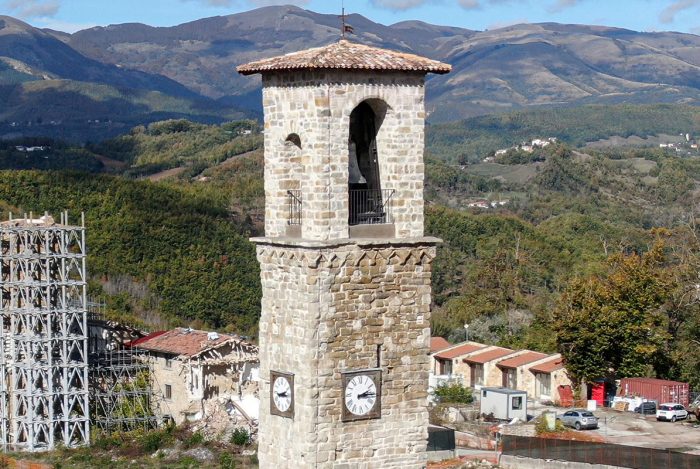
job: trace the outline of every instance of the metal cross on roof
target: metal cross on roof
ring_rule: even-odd
[[[342,9],[342,13],[339,17],[341,18],[342,27],[341,25],[341,38],[345,40],[346,34],[347,33],[354,33],[354,28],[350,25],[346,23],[346,20],[347,16],[345,13],[344,5],[343,3]]]

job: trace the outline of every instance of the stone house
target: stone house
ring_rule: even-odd
[[[496,365],[501,371],[501,381],[500,386],[512,389],[526,390],[524,387],[526,382],[529,382],[529,376],[525,376],[530,374],[527,365],[531,363],[539,361],[549,356],[543,353],[525,350],[518,355],[498,361]]]
[[[157,413],[161,416],[169,416],[178,424],[188,420],[198,420],[205,417],[205,404],[213,399],[226,398],[234,402],[242,402],[244,398],[257,393],[257,387],[259,363],[258,356],[258,347],[237,336],[183,328],[177,328],[169,331],[159,331],[132,342],[130,345],[148,351],[152,374],[152,384],[154,395],[159,396]]]
[[[498,362],[506,358],[522,353],[506,348],[494,346],[489,346],[470,354],[462,359],[464,374],[469,377],[467,383],[475,387],[484,386],[488,386],[493,387],[502,385],[502,370],[497,366]]]
[[[459,376],[465,385],[469,385],[469,366],[462,362],[464,358],[477,351],[485,349],[487,346],[479,343],[468,341],[441,350],[432,354],[432,365],[431,372],[436,375],[449,375]]]
[[[568,377],[560,354],[549,355],[544,353],[527,350],[515,350],[469,341],[453,345],[433,337],[431,341],[431,360],[430,388],[434,388],[441,383],[447,381],[456,381],[466,386],[478,389],[482,386],[491,387],[506,387],[519,390],[527,391],[529,398],[546,401],[560,401],[559,386],[571,386],[571,381]]]
[[[572,386],[572,381],[568,376],[561,356],[559,353],[533,363],[527,364],[528,373],[524,373],[525,379],[522,389],[526,390],[529,396],[542,401],[546,401],[561,402],[561,397],[559,393],[560,386]]]

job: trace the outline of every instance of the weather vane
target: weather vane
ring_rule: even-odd
[[[341,28],[341,39],[345,39],[346,35],[346,33],[354,33],[354,28],[350,25],[346,23],[346,20],[347,16],[345,13],[344,5],[344,1],[342,2],[341,3],[341,10],[342,14],[340,16],[342,25]]]

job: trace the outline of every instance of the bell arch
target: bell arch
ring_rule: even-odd
[[[379,154],[381,133],[380,131],[389,107],[386,102],[378,98],[368,98],[357,104],[350,114],[349,123],[348,156],[349,225],[368,223],[382,223],[386,222],[383,206],[381,163]]]

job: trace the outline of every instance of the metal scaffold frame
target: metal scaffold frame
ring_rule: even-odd
[[[151,371],[147,352],[133,347],[119,350],[108,350],[90,356],[90,387],[92,391],[92,406],[91,415],[93,427],[104,433],[110,433],[116,431],[131,431],[137,429],[151,430],[159,426],[160,420],[154,413],[154,398],[151,388]]]
[[[0,437],[3,448],[24,451],[40,451],[54,449],[57,445],[75,447],[89,444],[90,435],[88,381],[86,303],[86,261],[84,216],[80,226],[69,225],[66,211],[58,224],[47,215],[34,220],[31,216],[0,223]]]

